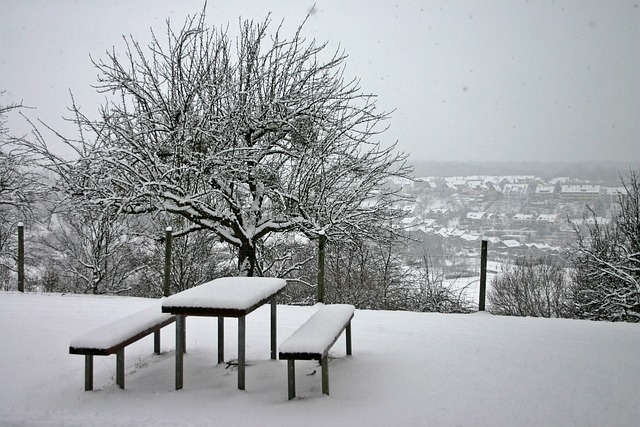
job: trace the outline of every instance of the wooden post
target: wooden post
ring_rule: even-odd
[[[326,236],[324,232],[320,232],[319,235],[318,258],[317,290],[317,302],[324,303],[325,293],[324,281],[325,275],[325,256]]]
[[[171,283],[171,263],[172,241],[172,228],[167,226],[165,233],[165,258],[164,271],[163,292],[163,296],[167,297],[171,295],[170,285]]]
[[[24,225],[21,221],[17,224],[18,230],[18,260],[17,258],[18,266],[17,265],[18,272],[18,292],[24,292]]]
[[[485,311],[486,289],[486,281],[487,259],[487,249],[488,243],[486,240],[482,240],[481,255],[480,285],[479,304],[479,311]]]

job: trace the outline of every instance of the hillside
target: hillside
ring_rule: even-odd
[[[353,322],[353,357],[345,357],[343,337],[333,347],[330,364],[331,396],[321,396],[319,370],[314,362],[297,364],[298,400],[286,401],[286,363],[268,360],[268,307],[262,307],[247,317],[247,390],[236,390],[236,372],[224,365],[215,365],[216,328],[214,319],[188,318],[185,389],[174,391],[173,326],[163,329],[163,355],[153,356],[151,336],[126,348],[127,388],[121,391],[114,383],[115,357],[95,357],[95,391],[83,392],[83,357],[67,354],[70,339],[99,325],[150,305],[152,301],[138,298],[0,293],[0,376],[4,386],[0,392],[0,426],[153,426],[188,425],[369,426],[458,425],[481,426],[632,426],[640,416],[640,396],[637,389],[640,376],[640,328],[635,324],[618,324],[558,319],[510,318],[481,313],[463,315],[358,310]],[[278,306],[278,343],[282,341],[314,311],[314,307]],[[228,321],[226,335],[227,360],[235,357],[235,322]]]

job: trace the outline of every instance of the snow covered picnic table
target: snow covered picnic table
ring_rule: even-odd
[[[230,317],[238,318],[238,388],[245,390],[245,367],[246,315],[252,312],[267,302],[271,303],[271,358],[276,360],[276,330],[277,320],[276,295],[286,286],[286,280],[277,278],[253,277],[227,277],[214,280],[165,298],[162,303],[162,312],[176,315],[176,389],[181,389],[183,385],[183,353],[185,340],[186,316],[205,316],[218,317],[218,363],[222,363],[224,359],[224,317]]]

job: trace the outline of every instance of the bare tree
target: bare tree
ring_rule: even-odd
[[[263,240],[273,234],[300,231],[313,239],[321,230],[330,238],[375,235],[393,219],[405,215],[396,205],[402,194],[388,184],[392,177],[407,177],[410,172],[405,155],[395,153],[395,146],[383,147],[376,139],[385,129],[389,115],[376,109],[375,96],[361,92],[358,81],[345,78],[345,53],[328,51],[327,46],[302,37],[303,23],[289,40],[282,37],[281,26],[272,31],[270,16],[260,22],[242,21],[235,44],[225,30],[205,27],[205,11],[188,19],[177,33],[167,21],[166,46],[155,33],[147,49],[129,37],[123,52],[108,51],[106,59],[94,62],[99,74],[98,91],[112,95],[102,107],[100,120],[93,120],[81,113],[74,102],[75,120],[83,132],[79,141],[64,140],[77,151],[79,159],[71,165],[52,153],[38,132],[30,145],[61,178],[58,185],[72,196],[79,195],[96,204],[132,214],[163,211],[182,216],[190,224],[175,235],[205,229],[237,249],[239,274],[262,275],[256,255]]]
[[[39,177],[33,169],[32,159],[16,143],[17,139],[10,135],[6,120],[7,114],[24,106],[20,104],[11,104],[7,105],[0,105],[0,279],[6,287],[10,276],[10,271],[15,271],[16,241],[12,237],[16,235],[16,226],[18,222],[32,219],[35,204],[40,198],[42,186]]]
[[[138,272],[145,268],[145,264],[139,261],[144,258],[138,251],[145,246],[139,241],[145,237],[132,235],[132,229],[126,218],[120,218],[117,213],[100,210],[96,211],[79,206],[65,209],[54,215],[54,219],[50,225],[51,233],[43,239],[44,245],[54,254],[52,261],[63,280],[58,281],[58,286],[48,290],[97,294],[130,292],[132,288],[131,278]]]
[[[516,260],[513,264],[505,264],[501,273],[493,279],[488,297],[492,313],[504,315],[542,317],[569,317],[570,313],[569,307],[570,299],[569,285],[565,271],[565,267],[560,260],[549,257],[536,258],[524,257]]]
[[[181,236],[172,240],[171,249],[170,293],[174,293],[182,291],[218,277],[228,276],[235,269],[232,258],[227,246],[206,229]],[[147,219],[149,228],[144,237],[147,244],[146,258],[140,261],[146,267],[134,285],[133,295],[149,297],[159,297],[163,295],[163,290],[165,251],[165,241],[163,236],[167,225],[172,224],[178,227],[187,220],[180,218],[172,218],[166,215]]]
[[[627,180],[621,179],[625,191],[618,195],[618,207],[609,223],[599,222],[594,211],[590,209],[585,218],[586,231],[574,224],[577,239],[573,255],[574,273],[573,288],[576,316],[597,320],[618,320],[636,322],[640,322],[640,178],[639,173],[631,170]]]

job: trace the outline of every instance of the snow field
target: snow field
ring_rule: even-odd
[[[336,342],[330,353],[331,396],[321,396],[320,369],[316,361],[298,362],[296,373],[298,399],[287,401],[286,362],[269,360],[269,306],[263,306],[247,317],[247,391],[238,390],[235,367],[216,363],[216,321],[212,318],[187,318],[187,350],[183,390],[174,391],[174,325],[162,329],[162,355],[154,355],[152,335],[126,347],[126,390],[120,390],[115,383],[115,356],[94,357],[94,392],[83,392],[84,357],[68,354],[69,341],[87,331],[152,305],[153,301],[139,298],[0,293],[0,377],[4,386],[0,392],[0,426],[25,426],[258,425],[451,426],[455,425],[484,426],[632,426],[640,417],[640,325],[569,320],[500,317],[484,313],[461,315],[357,310],[353,322],[353,356],[345,357],[344,335]],[[278,306],[278,344],[282,342],[315,311],[315,307]],[[236,358],[237,321],[226,319],[225,361]]]

